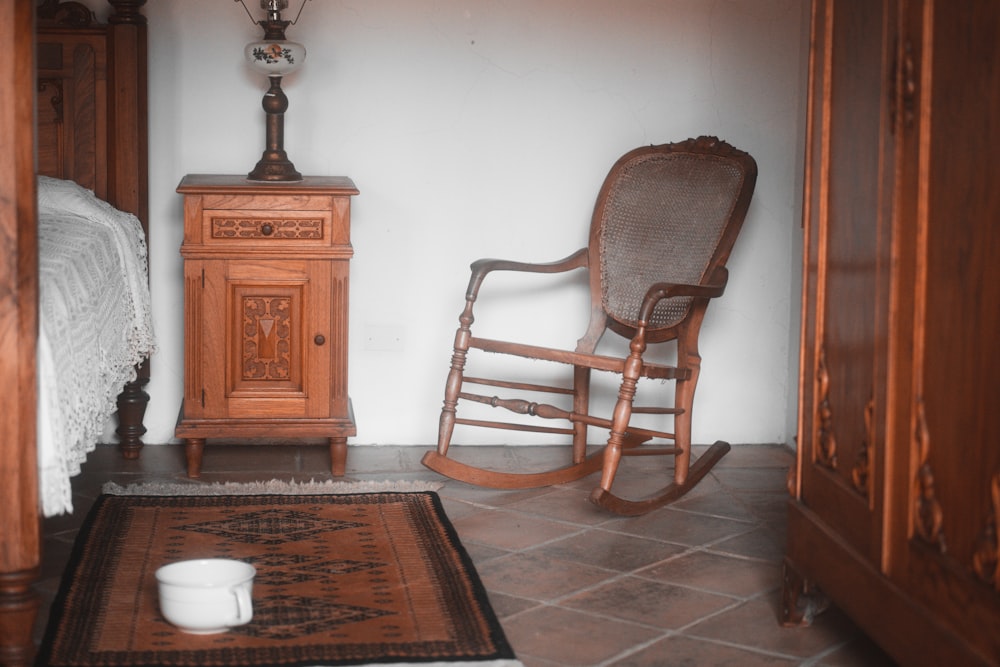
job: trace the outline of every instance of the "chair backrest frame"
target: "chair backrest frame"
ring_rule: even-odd
[[[724,268],[743,224],[753,194],[757,173],[756,161],[747,153],[717,138],[704,136],[676,143],[640,147],[626,153],[612,166],[597,197],[588,240],[592,321],[578,348],[593,348],[607,328],[629,339],[635,334],[639,307],[646,290],[656,282],[681,282],[706,286]],[[646,333],[649,343],[676,338],[677,330],[693,319],[700,320],[709,299],[666,299],[656,311]],[[692,261],[684,254],[684,240],[694,241],[698,257]],[[697,232],[700,225],[707,225],[709,239],[706,243]],[[615,262],[627,261],[632,267],[616,273]],[[628,237],[623,252],[619,229]],[[678,273],[673,264],[685,264]],[[665,228],[674,233],[660,233]]]

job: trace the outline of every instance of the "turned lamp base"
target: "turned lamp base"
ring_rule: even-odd
[[[281,76],[271,75],[270,80],[270,87],[263,97],[262,106],[266,114],[266,148],[255,168],[248,175],[248,180],[281,182],[302,180],[302,176],[288,158],[283,146],[284,142],[284,113],[288,107],[288,100],[281,87]]]
[[[265,151],[264,155],[251,172],[247,175],[248,180],[257,181],[288,182],[294,182],[303,180],[302,174],[296,170],[292,162],[288,159],[283,150],[278,154],[273,154],[269,151]]]

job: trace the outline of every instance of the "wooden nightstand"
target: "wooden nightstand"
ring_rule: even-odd
[[[184,236],[181,252],[184,259],[185,293],[184,399],[175,433],[185,444],[189,477],[199,477],[206,438],[328,438],[332,473],[344,475],[348,437],[357,433],[347,388],[349,262],[354,252],[350,243],[350,201],[358,192],[352,180],[342,177],[307,177],[296,183],[261,183],[230,175],[186,175],[176,190],[184,196]]]

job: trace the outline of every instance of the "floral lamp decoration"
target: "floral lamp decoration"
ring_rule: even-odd
[[[288,107],[288,100],[281,87],[281,78],[297,68],[305,61],[306,51],[304,45],[286,39],[285,31],[288,26],[297,23],[307,0],[303,0],[294,21],[282,20],[281,11],[288,8],[288,0],[261,0],[260,5],[266,12],[266,18],[258,21],[253,16],[243,0],[234,0],[241,3],[253,22],[264,29],[263,39],[246,44],[245,56],[252,67],[269,78],[270,86],[263,98],[262,105],[266,115],[266,146],[261,158],[255,167],[248,175],[248,180],[285,182],[302,180],[302,175],[297,171],[284,150],[284,113]]]

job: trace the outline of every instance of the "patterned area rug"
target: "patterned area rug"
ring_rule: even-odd
[[[393,492],[321,495],[303,489],[255,495],[140,495],[101,495],[81,530],[41,647],[39,664],[72,666],[113,665],[175,666],[230,665],[243,666],[430,665],[519,666],[486,597],[485,591],[435,492]],[[183,633],[164,620],[159,612],[154,571],[161,565],[180,560],[207,557],[235,558],[252,563],[258,570],[253,589],[254,620],[222,634],[202,636]]]

